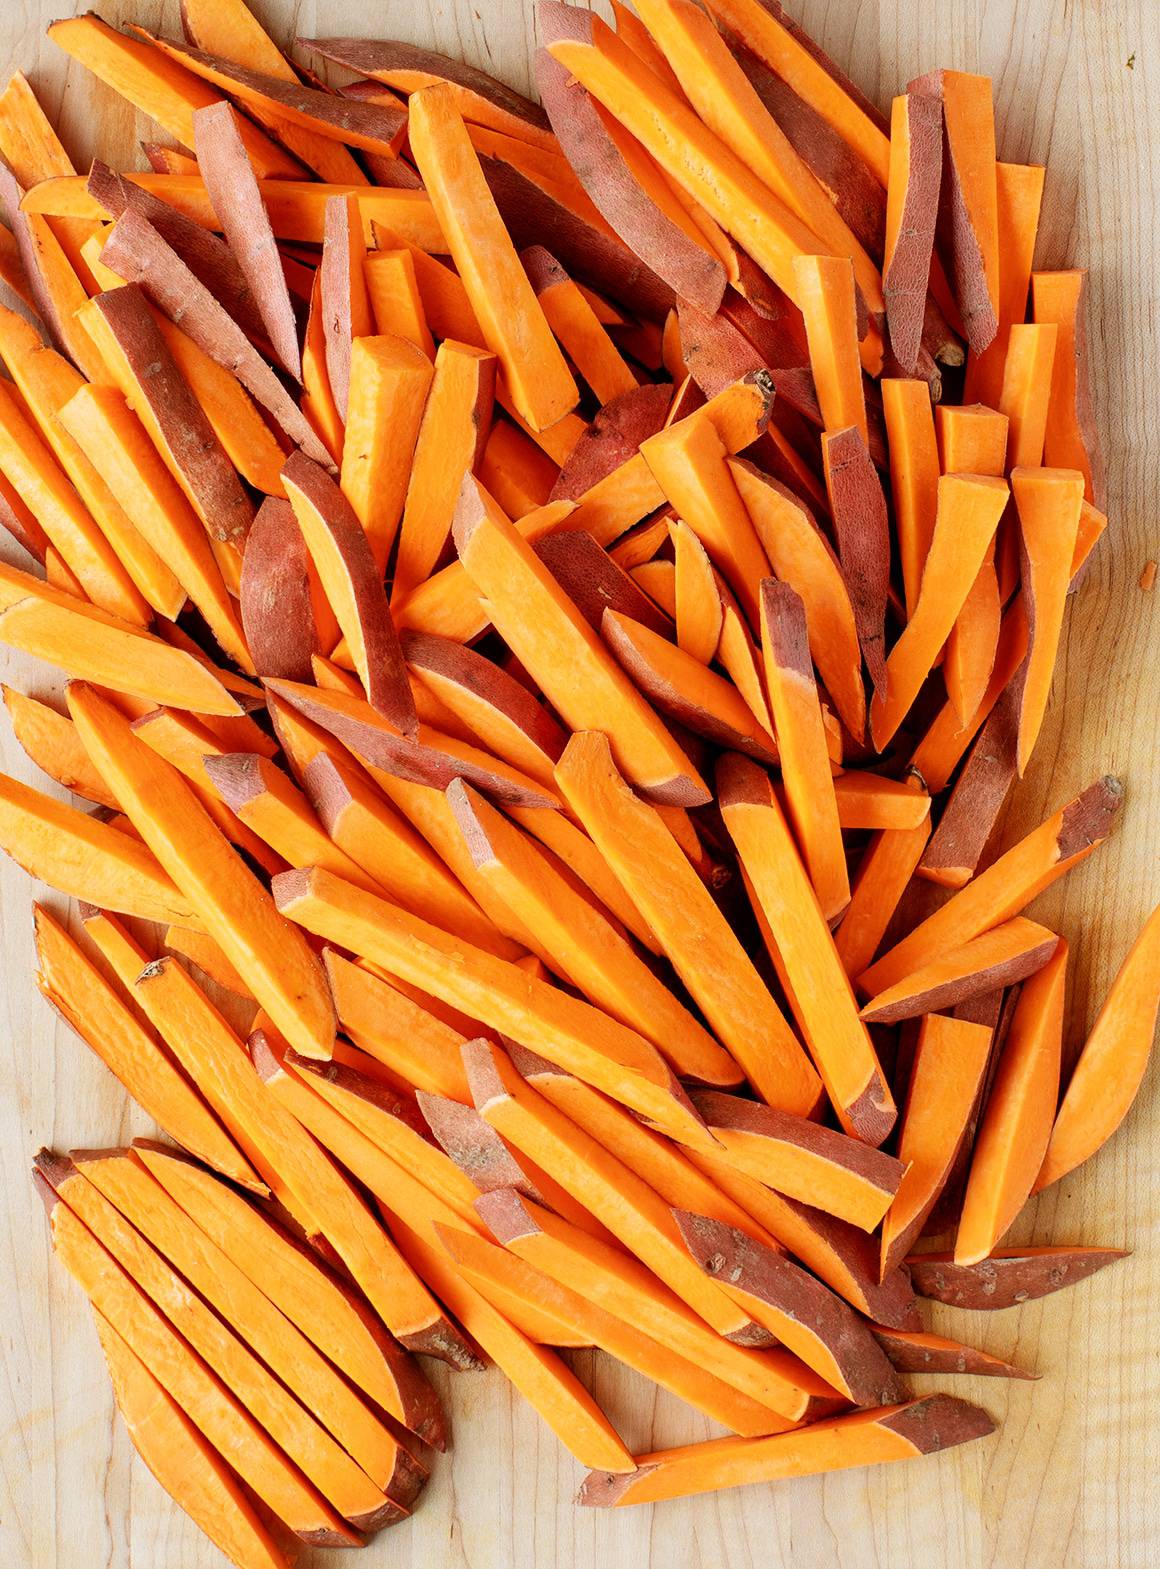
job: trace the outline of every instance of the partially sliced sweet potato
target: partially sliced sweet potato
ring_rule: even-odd
[[[819,1103],[820,1083],[767,988],[695,870],[655,810],[635,796],[615,767],[607,741],[598,731],[572,737],[555,777],[567,800],[660,939],[666,953],[718,1037],[759,1092],[772,1103],[805,1115]]]

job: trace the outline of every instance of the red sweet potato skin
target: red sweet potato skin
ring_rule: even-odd
[[[318,649],[311,597],[308,552],[289,502],[280,498],[267,497],[259,509],[246,542],[241,575],[240,607],[245,635],[258,674],[306,682],[312,681],[311,657]]]
[[[579,499],[585,492],[634,456],[642,442],[662,428],[669,413],[671,388],[664,384],[646,384],[613,398],[599,409],[560,470],[549,497],[550,501]]]
[[[910,376],[916,367],[922,338],[930,268],[933,251],[942,166],[942,103],[935,97],[908,93],[901,102],[907,123],[909,153],[905,187],[894,248],[882,274],[891,347],[901,369]]]
[[[947,1254],[914,1255],[907,1261],[917,1293],[956,1307],[979,1309],[1001,1309],[1039,1298],[1080,1282],[1110,1264],[1127,1256],[1126,1250],[1110,1248],[1048,1247],[1000,1251],[976,1265],[960,1266]]]
[[[548,534],[534,543],[535,552],[594,630],[601,632],[606,608],[622,613],[644,624],[662,636],[671,636],[672,626],[668,619],[639,587],[631,576],[583,529]]]
[[[890,523],[884,494],[875,466],[856,426],[823,436],[827,470],[827,483],[842,569],[849,588],[860,646],[875,689],[885,691],[885,616],[890,584]]]

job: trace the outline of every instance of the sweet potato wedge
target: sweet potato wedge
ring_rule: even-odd
[[[1045,1246],[997,1250],[988,1258],[972,1265],[956,1265],[951,1254],[936,1252],[912,1255],[907,1262],[916,1291],[922,1296],[959,1308],[994,1310],[1015,1306],[1076,1284],[1110,1264],[1130,1255],[1125,1249],[1076,1246]]]
[[[1083,270],[1031,274],[1033,321],[1038,324],[1056,323],[1057,333],[1043,457],[1050,466],[1077,469],[1084,474],[1085,499],[1097,507],[1103,507],[1104,476],[1102,456],[1094,418],[1089,378],[1085,309],[1086,274]]]
[[[246,640],[257,674],[303,681],[311,676],[311,657],[319,648],[314,616],[310,556],[289,501],[267,496],[259,509],[246,541],[240,586],[239,605]]]
[[[880,478],[858,428],[851,427],[823,433],[822,442],[826,490],[833,519],[839,557],[848,588],[861,648],[875,692],[886,689],[888,678],[885,663],[885,613],[889,587],[891,548],[888,515]]]
[[[1037,973],[1052,959],[1059,941],[1055,933],[1018,915],[958,947],[946,950],[939,958],[913,972],[892,987],[872,998],[862,1010],[862,1017],[869,1022],[887,1024],[953,1008],[973,997],[1009,987]]]
[[[890,1363],[861,1318],[851,1308],[785,1256],[718,1222],[680,1210],[674,1213],[684,1243],[706,1274],[720,1283],[725,1291],[838,1391],[859,1406],[886,1405],[904,1391]]]
[[[894,98],[892,108],[883,283],[892,352],[905,375],[914,375],[922,338],[943,167],[943,109],[939,97],[909,91]]]
[[[585,1507],[605,1508],[657,1502],[755,1482],[767,1482],[928,1454],[988,1435],[995,1429],[991,1418],[982,1409],[948,1395],[932,1395],[894,1406],[861,1411],[808,1425],[804,1430],[762,1439],[724,1438],[637,1457],[637,1470],[626,1478],[592,1472],[582,1485],[576,1501]]]
[[[1039,1375],[1024,1370],[989,1353],[931,1332],[896,1330],[874,1325],[872,1332],[896,1369],[902,1373],[965,1374],[975,1376],[1035,1380]]]

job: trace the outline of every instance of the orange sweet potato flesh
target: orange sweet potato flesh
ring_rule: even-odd
[[[927,1219],[950,1173],[968,1127],[989,1059],[993,1031],[987,1025],[951,1015],[932,1014],[921,1021],[898,1142],[898,1158],[908,1167],[882,1226],[881,1271],[883,1279],[904,1259]]]
[[[4,684],[1,689],[14,736],[30,759],[44,772],[72,793],[112,810],[118,810],[117,802],[92,765],[70,721],[53,707]]]
[[[197,925],[195,910],[140,841],[107,822],[39,792],[17,780],[0,775],[0,847],[32,876],[66,895],[93,901],[143,919]]]
[[[877,748],[885,747],[902,723],[970,593],[1007,502],[1010,490],[1003,480],[972,472],[944,474],[938,481],[938,514],[923,572],[922,590],[909,623],[892,649],[886,667],[886,690],[876,693],[871,705],[871,729]]]
[[[847,1131],[876,1145],[884,1140],[894,1120],[894,1106],[866,1028],[858,1022],[855,998],[769,778],[761,769],[731,755],[718,764],[717,791],[722,814],[737,851],[751,897],[764,915],[764,927],[771,939],[770,954],[837,1115]]]
[[[888,513],[881,482],[864,440],[856,426],[823,433],[822,446],[826,491],[833,520],[839,558],[848,587],[863,656],[875,691],[887,683],[884,662],[885,617],[889,586],[891,549]]]
[[[937,1334],[923,1331],[903,1331],[874,1326],[872,1331],[896,1369],[905,1373],[927,1372],[941,1374],[967,1373],[975,1376],[1035,1380],[1039,1374],[1028,1372],[989,1353]]]
[[[342,449],[341,486],[369,539],[378,566],[385,567],[404,507],[417,442],[433,373],[426,355],[413,344],[389,335],[357,339],[352,348],[350,378],[351,389]]]
[[[390,1337],[358,1296],[328,1272],[313,1249],[296,1242],[263,1214],[190,1161],[163,1146],[137,1140],[132,1153],[206,1235],[353,1384],[408,1429],[436,1448],[446,1447],[446,1426],[438,1398],[412,1358]]]
[[[454,1007],[465,1009],[491,1027],[518,1039],[531,1030],[541,1050],[559,1055],[562,1063],[657,1122],[698,1142],[705,1137],[670,1071],[652,1047],[635,1032],[511,964],[483,952],[323,872],[283,873],[273,885],[282,910],[319,936],[350,949]],[[460,955],[454,969],[446,963],[449,954]]]
[[[785,1256],[716,1221],[678,1210],[675,1215],[686,1247],[709,1277],[720,1281],[725,1291],[849,1400],[860,1406],[885,1405],[903,1393],[901,1382],[862,1319],[851,1308]]]
[[[1000,162],[996,166],[997,215],[999,238],[999,318],[997,334],[983,354],[969,354],[963,396],[964,403],[976,402],[995,408],[999,405],[1010,328],[1025,319],[1045,177],[1044,167]]]
[[[846,258],[803,254],[794,259],[795,298],[803,314],[809,348],[809,357],[824,429],[836,432],[855,426],[866,443],[869,437],[858,349],[858,335],[853,270]]]
[[[913,1458],[987,1436],[995,1425],[984,1410],[948,1395],[930,1395],[902,1405],[873,1408],[809,1425],[801,1431],[754,1439],[736,1438],[716,1439],[637,1457],[637,1470],[627,1478],[591,1474],[582,1485],[577,1502],[586,1507],[609,1508],[690,1496],[725,1488]]]
[[[92,759],[139,832],[196,910],[202,921],[250,985],[252,993],[294,1045],[308,1055],[328,1056],[334,1037],[334,1014],[320,965],[303,938],[278,914],[268,893],[231,848],[178,773],[136,737],[127,721],[92,689],[74,684],[69,693],[70,712]]]
[[[522,250],[520,258],[551,330],[601,405],[637,387],[636,378],[580,289],[556,259],[541,245]]]
[[[416,94],[410,106],[409,137],[416,162],[424,179],[489,348],[496,353],[518,409],[538,431],[551,425],[574,407],[578,392],[499,216],[450,90],[440,84]]]
[[[56,1157],[49,1166],[43,1157],[38,1169],[49,1176],[55,1192],[88,1228],[134,1283],[170,1321],[175,1329],[234,1397],[245,1405],[312,1484],[355,1529],[374,1530],[397,1519],[404,1512],[381,1491],[306,1409],[271,1374],[235,1332],[186,1286],[174,1267],[150,1244],[72,1161]]]
[[[866,709],[856,622],[849,591],[836,556],[800,499],[793,492],[746,460],[732,457],[727,463],[776,576],[793,587],[802,599],[812,658],[843,722],[855,738],[864,736]]]
[[[601,725],[612,736],[617,760],[631,779],[655,800],[674,805],[702,805],[708,794],[695,768],[601,643],[595,633],[519,533],[471,481],[466,482],[454,530],[460,560],[479,593],[486,598],[492,623],[572,730]]]
[[[290,1559],[265,1524],[224,1460],[203,1436],[176,1401],[102,1314],[94,1309],[94,1320],[118,1409],[135,1450],[161,1486],[232,1562],[252,1565],[254,1569],[289,1569]]]
[[[737,1083],[740,1071],[725,1052],[636,955],[628,939],[583,896],[557,866],[511,823],[461,781],[454,781],[447,794],[474,862],[545,947],[552,967],[600,1007],[653,1042],[680,1075],[714,1083]]]
[[[884,377],[880,383],[888,441],[892,499],[894,504],[895,534],[902,576],[907,617],[912,616],[919,600],[922,574],[935,528],[939,459],[932,408],[927,385],[920,381]]]
[[[789,813],[800,842],[805,865],[824,918],[833,923],[849,903],[849,884],[824,723],[813,674],[804,605],[790,584],[767,577],[761,584],[761,635],[766,681],[778,744]]]
[[[39,988],[58,1012],[93,1049],[152,1118],[186,1148],[244,1187],[264,1192],[264,1185],[231,1137],[191,1083],[169,1057],[156,1036],[140,1020],[127,1001],[42,906],[35,907]]]
[[[568,802],[635,901],[712,1028],[758,1092],[785,1109],[809,1115],[818,1103],[821,1084],[756,970],[695,871],[655,810],[635,796],[615,767],[607,741],[598,731],[572,737],[557,770],[557,780]]]
[[[772,765],[777,759],[777,746],[770,731],[756,720],[748,704],[734,686],[668,639],[630,617],[606,607],[602,624],[604,640],[628,675],[659,712],[720,747],[731,749]]]
[[[892,1023],[954,1008],[976,997],[1017,984],[1043,968],[1054,956],[1059,940],[1055,933],[1019,915],[958,947],[951,948],[892,987],[872,998],[862,1010],[862,1018],[879,1024]]]
[[[1108,836],[1123,798],[1123,785],[1113,776],[1104,776],[1044,821],[899,942],[859,977],[858,986],[868,997],[901,980],[927,958],[949,947],[964,943],[1020,913],[1027,903],[1088,855]]]
[[[693,1311],[633,1255],[589,1235],[509,1187],[481,1196],[475,1207],[495,1239],[548,1276],[643,1333],[653,1337],[790,1424],[782,1408],[789,1404],[808,1411],[824,1409],[833,1392],[787,1352],[741,1346],[713,1332]]]
[[[1160,949],[1160,913],[1154,910],[1137,936],[1114,979],[1073,1070],[1054,1123],[1044,1160],[1032,1191],[1037,1192],[1055,1182],[1093,1155],[1114,1133],[1129,1110],[1140,1085],[1151,1051],[1160,998],[1158,953]]]
[[[939,69],[909,83],[908,92],[936,98],[942,102],[944,159],[939,214],[940,242],[945,253],[957,305],[970,346],[977,353],[985,350],[998,332],[1000,313],[1000,262],[992,85],[989,77]]]
[[[1049,1143],[1054,1108],[1059,1090],[1068,946],[1061,938],[1051,959],[1022,986],[971,1155],[971,1164],[953,1253],[956,1265],[976,1265],[989,1256],[1014,1220],[1032,1190]]]
[[[293,1326],[255,1283],[216,1245],[151,1176],[143,1164],[125,1151],[75,1151],[71,1157],[77,1169],[222,1317],[329,1432],[380,1489],[404,1509],[411,1506],[425,1478],[425,1469],[402,1448],[397,1438],[339,1376],[302,1333]]]
[[[1097,507],[1104,507],[1104,468],[1094,416],[1089,379],[1087,335],[1085,322],[1087,275],[1081,270],[1031,274],[1033,320],[1037,323],[1056,323],[1057,335],[1045,436],[1044,461],[1051,466],[1077,469],[1084,475],[1085,499]]]
[[[326,471],[298,452],[283,467],[283,482],[324,591],[345,637],[371,703],[389,723],[408,736],[416,733],[417,723],[403,659],[379,571],[368,540],[352,508]]]
[[[57,1256],[89,1296],[94,1309],[110,1322],[159,1383],[165,1387],[214,1448],[236,1458],[239,1477],[263,1503],[296,1534],[315,1544],[355,1545],[362,1539],[327,1505],[247,1410],[201,1361],[68,1204],[50,1193],[53,1243]]]
[[[853,979],[866,969],[877,952],[891,920],[921,860],[931,834],[929,807],[916,827],[901,829],[886,829],[876,834],[864,852],[852,884],[850,903],[836,933],[835,944],[845,972]],[[913,789],[919,791],[918,781],[913,780]]]

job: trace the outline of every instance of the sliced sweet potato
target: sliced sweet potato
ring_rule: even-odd
[[[14,779],[0,775],[0,846],[30,875],[69,896],[98,902],[104,906],[148,920],[196,924],[197,914],[144,845],[112,824],[51,798]]]
[[[50,706],[7,685],[0,687],[15,737],[31,760],[43,771],[69,791],[114,811],[118,810],[118,804],[93,767],[69,719]]]
[[[36,906],[34,912],[39,987],[50,1003],[111,1070],[139,1104],[172,1137],[227,1177],[254,1191],[265,1192],[264,1185],[245,1156],[188,1079],[172,1061],[158,1037],[142,1023],[126,1000],[43,907]]]
[[[726,462],[728,448],[710,419],[698,414],[681,421],[643,442],[640,452],[665,497],[700,538],[710,556],[737,595],[753,627],[759,622],[758,585],[768,571],[768,561]]]
[[[805,614],[811,655],[847,729],[857,738],[864,734],[866,711],[857,628],[850,593],[836,557],[799,497],[744,458],[730,458],[727,462],[775,575],[799,593]]]
[[[69,709],[91,758],[154,853],[199,913],[203,922],[250,985],[253,994],[295,1045],[310,1055],[328,1055],[334,1036],[334,1015],[319,964],[306,943],[276,911],[269,895],[223,838],[178,772],[135,737],[128,722],[92,689],[74,684],[69,693]]]
[[[330,691],[280,680],[271,680],[267,685],[275,695],[332,734],[372,768],[441,791],[454,778],[460,776],[498,800],[511,804],[548,808],[558,807],[557,797],[546,793],[529,776],[482,751],[420,723],[415,740],[398,732],[362,699],[345,691]]]
[[[158,1380],[102,1314],[94,1308],[94,1320],[118,1408],[134,1448],[161,1486],[231,1561],[251,1563],[255,1569],[288,1569],[290,1560],[223,1459]]]
[[[1089,377],[1086,323],[1086,271],[1074,270],[1031,274],[1033,321],[1038,324],[1054,323],[1058,327],[1044,445],[1044,461],[1050,466],[1077,469],[1084,475],[1086,501],[1103,508],[1104,469],[1094,417]]]
[[[294,309],[257,177],[245,149],[235,111],[224,101],[195,111],[193,122],[199,168],[224,235],[250,288],[252,298],[277,359],[290,376],[301,379],[301,355]]]
[[[883,281],[892,352],[906,376],[914,374],[922,339],[943,167],[943,109],[938,97],[909,92],[895,97],[892,106]]]
[[[318,637],[314,616],[310,556],[289,501],[267,496],[258,510],[246,541],[240,586],[239,605],[247,645],[258,674],[303,681],[311,677],[311,657],[318,649]]]
[[[339,955],[334,949],[325,948],[323,956],[341,1027],[355,1044],[418,1089],[458,1100],[470,1099],[459,1050],[463,1037],[390,984]]]
[[[970,1168],[955,1244],[955,1263],[975,1266],[988,1257],[1017,1215],[1031,1192],[1049,1143],[1054,1105],[1058,1099],[1068,944],[1061,938],[1052,957],[1021,989],[973,1147]]]
[[[153,445],[144,426],[115,387],[89,385],[80,388],[60,411],[59,420],[80,447],[102,453],[102,472],[112,494],[132,524],[161,559],[170,565],[228,657],[249,673],[254,673],[237,609],[224,581],[208,534]]]
[[[896,733],[934,663],[974,585],[1009,497],[1007,482],[974,471],[944,474],[938,481],[938,511],[917,606],[887,660],[885,689],[876,692],[871,705],[871,728],[877,748],[883,748]]]
[[[997,200],[994,115],[990,77],[939,69],[908,83],[908,93],[937,98],[943,109],[943,167],[939,209],[939,237],[946,259],[958,310],[972,351],[984,352],[998,331],[1000,312],[1000,257]]]
[[[676,1072],[705,1082],[736,1083],[738,1074],[728,1056],[636,955],[630,943],[520,831],[458,780],[449,787],[449,799],[475,864],[492,883],[498,895],[537,936],[553,967],[597,1005],[647,1038],[668,1058]]]
[[[674,1214],[686,1247],[709,1277],[720,1282],[725,1291],[846,1398],[861,1406],[884,1405],[897,1398],[903,1389],[890,1363],[861,1318],[850,1307],[784,1255],[715,1220],[678,1210]]]
[[[771,764],[777,760],[777,746],[772,735],[756,720],[748,704],[731,683],[723,679],[687,652],[646,626],[609,608],[604,613],[602,628],[605,641],[629,676],[659,712],[718,745]]]
[[[766,578],[761,585],[761,630],[764,667],[790,816],[801,844],[805,866],[825,920],[835,922],[849,903],[849,885],[824,721],[814,679],[802,599],[788,583]]]
[[[933,1395],[890,1407],[874,1408],[808,1425],[804,1430],[761,1439],[729,1438],[712,1440],[637,1457],[637,1470],[625,1478],[593,1472],[583,1483],[576,1502],[586,1507],[607,1508],[684,1497],[732,1486],[774,1481],[929,1454],[989,1435],[995,1428],[992,1420],[982,1409],[948,1395]]]
[[[894,506],[896,540],[902,576],[907,617],[913,615],[919,599],[922,574],[933,536],[936,516],[939,461],[933,414],[928,388],[922,381],[884,377],[880,382],[888,441],[892,499]]]
[[[343,945],[454,1006],[471,1012],[486,1024],[518,1039],[532,1029],[539,1048],[559,1055],[562,1063],[662,1125],[686,1135],[694,1144],[705,1137],[664,1061],[642,1037],[590,1007],[506,962],[483,952],[324,872],[282,874],[275,882],[275,894],[287,915],[326,939]],[[445,963],[449,952],[462,956],[453,970]]]
[[[892,1023],[956,1007],[970,998],[1006,988],[1036,974],[1053,958],[1059,941],[1055,933],[1019,915],[942,954],[869,1001],[861,1012],[864,1020],[881,1024]]]
[[[404,1516],[407,1510],[379,1489],[315,1418],[267,1370],[236,1332],[184,1283],[175,1268],[133,1227],[97,1186],[68,1159],[43,1155],[38,1162],[38,1170],[137,1286],[150,1299],[229,1392],[248,1409],[308,1479],[356,1529],[375,1530]],[[422,1474],[413,1468],[416,1481]]]
[[[858,1021],[854,995],[767,774],[738,757],[725,757],[717,767],[717,792],[723,818],[739,855],[742,871],[774,965],[837,1114],[846,1130],[876,1145],[882,1142],[894,1120],[894,1107],[867,1031]]]
[[[1150,1055],[1160,997],[1156,956],[1160,933],[1160,916],[1154,910],[1124,959],[1077,1060],[1052,1129],[1049,1145],[1033,1190],[1039,1192],[1092,1156],[1114,1132],[1132,1105]]]
[[[917,1039],[898,1145],[898,1157],[907,1167],[883,1225],[881,1256],[883,1278],[898,1265],[922,1230],[953,1168],[981,1088],[991,1049],[992,1028],[971,1019],[934,1013],[922,1020]]]
[[[572,737],[555,776],[566,799],[637,904],[717,1036],[761,1094],[773,1103],[801,1113],[811,1113],[819,1100],[820,1084],[779,1010],[705,886],[656,811],[634,796],[615,768],[606,739],[596,731]]]
[[[147,219],[130,208],[117,219],[102,252],[102,259],[129,283],[140,283],[148,297],[170,319],[176,321],[206,354],[233,373],[286,433],[313,460],[329,466],[331,460],[310,425],[274,373],[231,318]]]
[[[899,981],[933,955],[968,941],[1020,913],[1027,903],[1100,845],[1107,836],[1123,798],[1123,785],[1112,776],[1103,777],[1061,808],[1000,857],[861,975],[858,984],[866,996],[874,995]]]
[[[1038,1374],[1028,1372],[987,1352],[931,1332],[896,1330],[874,1325],[872,1332],[896,1369],[905,1373],[929,1373],[942,1375],[963,1373],[975,1376],[1035,1380]]]
[[[867,444],[869,435],[858,348],[859,338],[853,270],[847,258],[836,256],[801,255],[793,259],[794,299],[803,313],[809,350],[809,358],[824,429],[837,432],[854,426]]]
[[[917,826],[909,829],[885,829],[878,833],[864,852],[856,874],[852,881],[850,903],[835,936],[835,944],[845,972],[853,979],[867,967],[879,948],[891,920],[915,872],[931,834],[929,807]],[[913,789],[920,791],[920,784],[911,776]]]
[[[581,291],[558,261],[541,244],[523,250],[520,259],[551,329],[581,376],[602,404],[636,388],[637,380]]]
[[[411,253],[405,247],[392,250],[377,250],[366,255],[364,261],[365,283],[376,334],[401,337],[415,345],[432,361],[435,356],[435,345],[424,314]]]
[[[891,547],[888,515],[880,478],[858,428],[854,427],[824,432],[822,442],[826,491],[833,520],[839,558],[848,588],[863,656],[876,693],[887,686],[884,645],[886,604],[889,591]]]
[[[76,1213],[50,1190],[52,1239],[57,1256],[89,1296],[92,1306],[108,1322],[117,1324],[120,1335],[153,1375],[172,1395],[214,1448],[236,1458],[239,1477],[273,1513],[298,1535],[315,1544],[354,1545],[362,1540],[306,1481],[261,1426],[198,1357]]]
[[[454,529],[460,559],[480,594],[486,597],[493,624],[567,724],[575,730],[599,723],[614,737],[617,757],[633,781],[659,801],[692,806],[707,799],[704,787],[691,763],[606,650],[602,643],[523,538],[475,486],[466,483]]]
[[[699,537],[680,518],[669,522],[669,534],[674,556],[673,589],[673,616],[676,622],[676,635],[679,648],[703,665],[709,665],[716,656],[722,633],[723,606],[714,568]]]
[[[912,1255],[907,1261],[917,1293],[955,1307],[993,1310],[1019,1305],[1081,1282],[1095,1272],[1129,1255],[1125,1249],[1077,1246],[1046,1246],[995,1250],[990,1257],[972,1265],[955,1265],[951,1254],[936,1252]]]
[[[371,545],[347,499],[324,470],[300,452],[288,459],[282,471],[283,483],[325,593],[342,630],[372,706],[406,737],[416,735],[418,723],[399,643]]]
[[[574,384],[498,214],[450,90],[439,85],[419,92],[410,107],[410,143],[489,347],[495,350],[518,408],[538,430],[547,427],[573,407],[577,397]]]
[[[470,344],[444,340],[434,357],[434,373],[423,409],[408,478],[392,590],[392,602],[398,604],[431,575],[448,539],[463,477],[477,468],[491,425],[497,361],[493,354]]]

